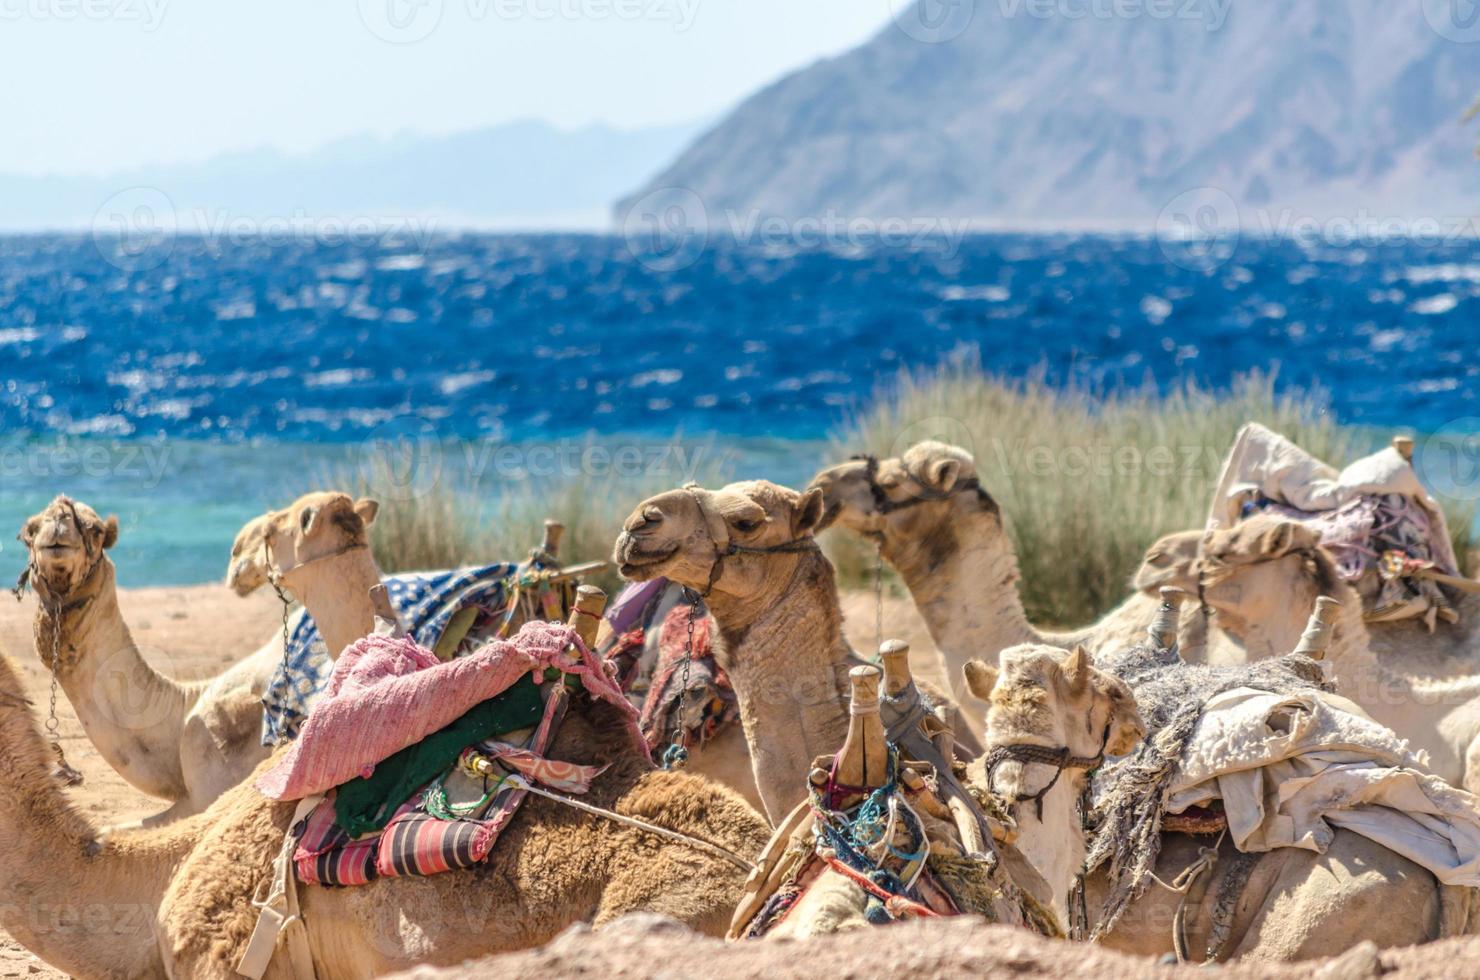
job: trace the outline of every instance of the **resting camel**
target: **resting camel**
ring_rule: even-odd
[[[71,807],[50,777],[47,753],[11,663],[0,658],[0,878],[12,899],[0,904],[0,927],[60,970],[84,977],[230,977],[257,918],[253,897],[263,891],[296,805],[264,799],[250,783],[230,789],[205,812],[163,828],[101,834]],[[511,822],[491,855],[475,868],[423,877],[383,878],[355,889],[300,886],[302,921],[319,978],[371,976],[424,964],[452,966],[472,957],[539,945],[580,920],[600,925],[636,910],[668,915],[708,934],[722,935],[741,893],[745,870],[718,855],[532,795]],[[733,793],[694,776],[655,770],[626,736],[625,722],[614,708],[577,691],[549,754],[554,759],[608,766],[582,800],[688,834],[747,857],[764,846],[768,830],[758,814]],[[283,947],[269,966],[270,977],[293,976]]]
[[[119,532],[116,518],[102,519],[92,508],[59,495],[45,510],[27,520],[19,536],[30,552],[30,581],[39,599],[34,625],[37,656],[54,672],[88,736],[105,760],[133,786],[150,795],[173,801],[169,808],[143,820],[150,827],[201,811],[228,788],[237,784],[268,755],[260,743],[263,691],[270,673],[281,659],[281,636],[211,680],[180,682],[159,672],[141,655],[119,611],[114,564],[105,552],[115,544]]]
[[[1480,789],[1480,676],[1438,678],[1410,670],[1409,659],[1398,651],[1384,657],[1375,651],[1371,635],[1386,624],[1365,624],[1361,597],[1339,575],[1334,561],[1311,528],[1262,514],[1230,528],[1210,532],[1196,568],[1205,602],[1220,629],[1241,641],[1244,656],[1234,661],[1231,646],[1223,662],[1246,662],[1276,655],[1294,647],[1320,595],[1339,601],[1330,649],[1324,660],[1339,692],[1353,700],[1374,719],[1429,754],[1432,771],[1453,784],[1474,792]]]
[[[968,768],[974,786],[1001,796],[1010,806],[1019,828],[1018,845],[1048,880],[1055,895],[1066,896],[1085,856],[1085,838],[1077,807],[1087,776],[1085,769],[1101,752],[1129,751],[1141,726],[1132,693],[1121,681],[1095,668],[1091,654],[1079,646],[1071,652],[1043,645],[1019,645],[1001,653],[999,668],[977,660],[964,670],[968,690],[987,704],[987,754]],[[1368,939],[1382,948],[1418,944],[1438,937],[1442,914],[1439,888],[1431,873],[1360,835],[1340,829],[1325,855],[1291,847],[1262,854],[1240,896],[1225,949],[1229,956],[1269,960],[1296,960],[1339,954]],[[1152,883],[1101,942],[1124,952],[1155,956],[1173,953],[1172,926],[1181,896]],[[1185,917],[1190,950],[1207,948],[1213,907],[1233,849],[1225,842],[1205,896],[1192,904]],[[1165,832],[1155,874],[1168,883],[1198,859],[1198,848],[1210,838]],[[1086,880],[1088,926],[1093,929],[1104,899],[1104,875],[1096,873]],[[1067,751],[1070,767],[1014,756],[1014,748],[1024,746]]]
[[[1138,640],[1155,613],[1154,587],[1187,565],[1195,551],[1195,539],[1170,541],[1138,586],[1150,591],[1135,593],[1093,626],[1066,633],[1044,633],[1029,623],[1015,584],[1020,576],[1017,557],[997,503],[980,483],[973,458],[963,449],[928,440],[911,447],[901,458],[857,459],[825,469],[815,477],[811,487],[822,490],[825,500],[824,527],[835,523],[878,544],[883,558],[901,575],[944,660],[948,677],[959,678],[966,660],[978,655],[991,659],[1008,647],[1025,642],[1061,646],[1084,645],[1092,651],[1127,645]],[[962,698],[962,714],[977,732],[984,722],[981,704]]]

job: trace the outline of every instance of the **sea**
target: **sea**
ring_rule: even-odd
[[[1199,384],[1219,390],[1248,370],[1276,371],[1280,386],[1323,389],[1341,422],[1437,432],[1480,423],[1480,244],[1472,239],[1343,241],[1267,238],[1208,242],[1069,233],[819,244],[737,241],[654,249],[623,235],[223,236],[130,241],[85,234],[0,237],[0,576],[19,572],[24,556],[8,530],[62,491],[123,518],[119,565],[123,585],[176,585],[221,579],[233,533],[248,517],[286,501],[390,439],[466,447],[454,470],[479,477],[472,491],[494,497],[507,482],[589,465],[595,452],[610,466],[672,466],[675,478],[714,471],[803,483],[829,453],[828,439],[908,370],[955,364],[1108,391],[1121,386]]]

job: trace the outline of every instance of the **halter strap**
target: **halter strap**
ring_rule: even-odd
[[[709,511],[705,508],[701,488],[691,483],[683,488],[692,494],[698,506],[714,551],[709,577],[705,589],[697,594],[702,598],[708,597],[722,573],[724,559],[735,555],[746,554],[764,555],[818,551],[819,547],[814,537],[808,535],[770,546],[747,546],[738,544],[730,540],[726,529],[726,543],[722,548],[714,532],[714,527],[709,518]]]
[[[885,489],[878,481],[879,458],[872,454],[856,454],[851,459],[865,462],[867,477],[875,508],[879,514],[886,515],[925,503],[946,500],[960,493],[975,492],[979,498],[991,499],[981,486],[980,480],[976,475],[957,482],[951,489],[942,491],[928,487],[916,480],[920,490],[906,500],[896,501],[889,498]]]
[[[1108,744],[1111,725],[1107,723],[1099,751],[1093,756],[1072,756],[1067,746],[1054,748],[1028,743],[1013,743],[999,746],[991,750],[985,758],[987,791],[994,793],[993,779],[996,768],[1003,762],[1012,761],[1050,765],[1055,767],[1055,772],[1051,780],[1033,795],[1010,800],[1014,804],[1035,802],[1041,819],[1043,798],[1056,784],[1065,769],[1083,769],[1090,772],[1103,764],[1105,749]]]
[[[100,565],[103,552],[101,547],[95,555],[77,512],[75,503],[71,498],[63,496],[61,500],[82,543],[83,550],[88,559],[87,569],[66,592],[54,596],[56,602],[48,603],[38,592],[38,598],[47,613],[59,621],[61,616],[86,604],[89,597],[70,598],[89,581]],[[35,581],[46,582],[38,567],[35,549],[28,545],[28,561],[11,592],[20,601],[28,584],[35,588]],[[47,592],[51,591],[47,584]]]

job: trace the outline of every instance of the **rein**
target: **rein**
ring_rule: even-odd
[[[699,487],[691,484],[685,487],[694,497],[705,520],[706,531],[714,549],[714,555],[707,584],[702,592],[697,593],[700,598],[708,598],[722,573],[724,558],[743,554],[766,555],[792,553],[815,552],[820,550],[814,537],[808,535],[775,545],[758,547],[741,545],[729,540],[722,548],[713,532]]]

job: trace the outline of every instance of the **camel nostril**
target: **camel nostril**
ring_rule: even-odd
[[[639,514],[634,514],[624,526],[624,530],[630,533],[634,533],[654,525],[662,524],[663,518],[662,512],[656,506],[649,506]]]

